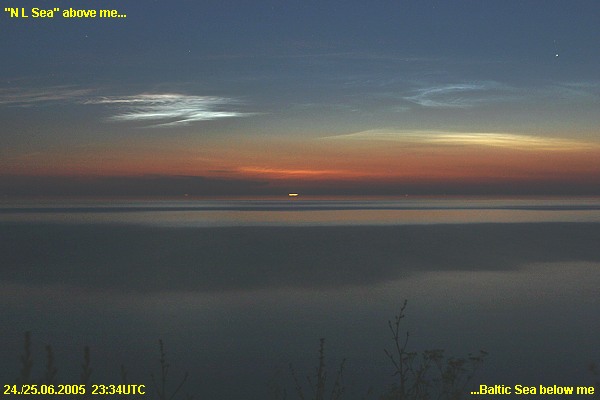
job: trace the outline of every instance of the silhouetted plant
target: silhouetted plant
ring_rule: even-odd
[[[46,345],[45,349],[47,358],[45,374],[44,378],[44,382],[51,385],[56,383],[57,369],[55,365],[55,360],[53,351],[51,345]]]
[[[595,380],[594,385],[597,390],[600,390],[600,372],[596,363],[592,362],[593,363],[590,363],[588,368],[594,377]]]
[[[44,375],[38,379],[32,378],[33,360],[31,349],[31,335],[29,331],[26,331],[24,337],[24,352],[20,357],[21,367],[19,376],[14,382],[19,385],[28,384],[38,384],[40,383],[52,385],[57,383],[57,376],[58,370],[56,366],[54,353],[52,348],[49,344],[45,346],[46,360]],[[84,362],[82,365],[81,382],[88,385],[92,370],[90,367],[90,356],[89,347],[84,347]]]
[[[402,333],[400,327],[407,304],[405,300],[393,322],[388,320],[388,325],[394,344],[394,351],[384,350],[394,368],[394,375],[398,378],[389,392],[381,397],[381,400],[428,400],[432,399],[447,400],[457,400],[465,397],[468,385],[476,371],[483,361],[487,353],[481,350],[477,356],[470,355],[466,358],[456,358],[452,357],[446,358],[442,349],[425,350],[420,355],[416,352],[408,351],[409,331]]]
[[[31,373],[33,365],[33,361],[31,353],[31,336],[29,331],[26,331],[24,337],[24,353],[20,358],[21,364],[21,368],[19,376],[16,380],[16,383],[21,385],[26,384],[32,383]]]
[[[285,387],[281,384],[285,379],[283,378],[284,374],[281,369],[277,368],[274,372],[271,378],[268,383],[269,397],[272,400],[287,400],[287,391]],[[290,370],[292,367],[290,363]]]
[[[125,386],[129,384],[128,377],[128,375],[125,367],[124,364],[121,364],[120,368],[121,384]],[[118,397],[122,400],[126,400],[129,396],[125,395]]]
[[[23,353],[19,358],[21,365],[19,375],[15,380],[15,384],[19,385],[32,384],[57,384],[57,370],[53,348],[49,345],[45,345],[46,359],[45,371],[41,379],[32,378],[33,360],[31,348],[31,333],[25,331]],[[151,377],[157,395],[159,400],[173,400],[187,381],[188,375],[186,371],[184,376],[172,393],[167,393],[168,377],[170,365],[167,361],[162,340],[159,340],[160,358],[159,357],[160,369],[160,374],[158,382],[153,373]],[[93,370],[91,367],[91,352],[89,346],[84,347],[83,361],[81,365],[80,380],[81,384],[86,385],[88,392],[91,390],[91,378]],[[124,386],[128,385],[128,375],[124,365],[121,365],[120,370],[121,382]],[[192,399],[191,394],[184,397],[188,400]],[[121,396],[122,400],[130,396]],[[73,398],[86,398],[85,396],[79,397]]]
[[[325,364],[325,357],[324,348],[325,338],[320,338],[319,355],[319,363],[313,380],[310,376],[305,377],[312,392],[312,400],[325,400],[327,375]],[[344,359],[341,363],[337,372],[336,377],[331,390],[329,398],[331,400],[339,400],[345,392],[345,389],[342,382],[344,366],[346,360]],[[294,380],[296,392],[301,400],[306,400],[307,398],[294,370],[292,364],[290,364],[290,371]]]
[[[91,382],[92,368],[90,367],[91,363],[90,349],[89,346],[85,346],[84,349],[84,361],[82,365],[81,364],[82,370],[80,377],[80,381],[81,383],[86,385],[87,387]]]
[[[151,378],[157,394],[159,399],[160,400],[172,400],[183,386],[188,378],[188,372],[185,372],[184,376],[171,395],[167,394],[167,379],[169,371],[170,365],[166,359],[166,355],[164,351],[164,346],[162,340],[159,340],[160,357],[159,361],[160,365],[160,372],[159,383],[153,374],[151,374]],[[191,399],[193,396],[187,395],[186,399]]]
[[[88,392],[91,391],[91,377],[93,370],[91,367],[91,360],[90,347],[86,345],[84,348],[83,363],[81,364],[80,383],[85,385]],[[84,400],[88,397],[86,395],[78,397],[82,400]]]

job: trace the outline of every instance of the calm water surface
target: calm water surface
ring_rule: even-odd
[[[600,198],[513,198],[497,199],[475,198],[406,198],[398,200],[234,200],[181,200],[145,201],[127,200],[95,201],[37,201],[0,202],[0,221],[67,222],[102,223],[122,223],[182,227],[282,225],[290,226],[325,225],[381,225],[500,222],[600,222]]]
[[[157,339],[164,339],[174,375],[190,372],[188,391],[201,399],[265,399],[272,380],[293,390],[287,366],[291,361],[300,375],[313,374],[319,338],[326,337],[328,364],[331,368],[347,357],[348,398],[361,398],[372,385],[379,394],[392,382],[392,369],[382,349],[392,347],[386,324],[406,298],[409,302],[405,327],[410,330],[412,349],[443,348],[451,355],[462,355],[484,349],[491,353],[474,383],[516,385],[589,384],[594,378],[585,370],[590,361],[600,361],[600,199],[468,199],[407,199],[391,200],[292,200],[80,201],[8,202],[0,203],[0,308],[2,315],[3,358],[0,362],[0,377],[8,384],[18,375],[23,332],[32,331],[37,372],[43,371],[43,345],[50,342],[55,348],[60,378],[66,382],[77,380],[82,347],[89,343],[97,381],[118,382],[120,363],[130,369],[130,381],[150,384],[149,374],[157,371]]]

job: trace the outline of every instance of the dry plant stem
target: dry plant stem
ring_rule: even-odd
[[[120,367],[121,383],[126,386],[129,383],[128,380],[127,372],[125,367],[122,363]],[[118,397],[122,400],[126,400],[128,396],[125,395]]]
[[[91,361],[90,350],[89,346],[85,346],[84,349],[84,361],[82,365],[82,372],[80,378],[81,383],[86,385],[86,386],[90,384],[90,380],[92,372],[92,368],[90,367]]]
[[[294,369],[292,364],[290,362],[289,366],[291,375],[292,375],[295,385],[295,389],[298,396],[301,400],[305,400],[302,387],[297,378],[297,376]]]
[[[406,350],[409,338],[409,332],[407,331],[402,344],[401,345],[400,332],[400,322],[405,317],[404,312],[407,305],[407,301],[406,299],[400,309],[399,314],[395,316],[395,321],[393,325],[391,320],[388,321],[388,326],[390,330],[395,347],[396,355],[398,359],[397,361],[395,357],[391,352],[384,348],[385,353],[391,361],[395,368],[394,376],[395,375],[399,376],[400,387],[399,388],[399,395],[401,399],[406,398],[407,390],[406,390],[408,366],[407,364],[409,356]]]
[[[25,332],[24,345],[24,354],[20,358],[21,363],[22,367],[21,366],[20,374],[15,383],[22,384],[26,384],[31,383],[31,374],[33,363],[31,352],[31,338],[29,330],[28,332]]]
[[[593,362],[591,362],[588,367],[588,369],[595,378],[596,380],[594,385],[596,388],[600,388],[600,372],[597,364]]]
[[[470,355],[466,358],[456,358],[452,357],[446,358],[442,349],[425,350],[420,354],[408,351],[409,332],[402,336],[400,329],[400,324],[405,315],[404,313],[407,303],[406,299],[394,321],[388,321],[388,326],[390,330],[394,344],[394,352],[384,350],[394,368],[393,376],[398,376],[397,382],[388,393],[381,397],[382,400],[456,400],[464,398],[468,392],[467,387],[474,374],[483,361],[487,353],[482,351],[476,356]]]
[[[55,360],[52,348],[50,345],[46,345],[45,350],[46,348],[47,361],[46,366],[45,377],[44,382],[51,385],[58,383],[56,381],[57,369],[55,365]]]
[[[151,378],[156,390],[158,396],[160,400],[172,400],[183,386],[188,378],[188,372],[185,372],[184,376],[179,384],[173,393],[168,397],[166,390],[167,382],[167,378],[170,366],[170,365],[166,360],[166,355],[164,351],[164,346],[162,340],[159,340],[160,353],[160,357],[159,361],[160,365],[160,385],[157,385],[155,376],[151,373]],[[192,398],[189,395],[188,398]]]
[[[91,374],[92,376],[91,359],[90,350],[89,346],[84,346],[84,360],[82,366],[81,364],[82,370],[80,377],[80,382],[85,385],[88,391],[91,390],[90,383],[91,385]],[[80,399],[84,400],[87,396],[81,396]]]
[[[317,368],[315,377],[316,381],[314,383],[310,376],[306,378],[313,395],[312,400],[325,400],[326,385],[327,375],[325,363],[325,355],[324,348],[325,338],[320,338],[319,355],[319,363]],[[336,376],[329,398],[331,400],[339,400],[344,393],[345,389],[342,383],[344,366],[346,360],[344,359],[341,363]],[[291,374],[294,380],[296,393],[297,393],[300,400],[306,400],[302,386],[298,379],[292,364],[289,365]]]
[[[319,364],[316,373],[316,377],[317,381],[313,392],[315,400],[324,400],[324,396],[325,388],[326,377],[324,357],[324,338],[320,338],[319,359]],[[309,385],[311,383],[310,378],[308,378]]]

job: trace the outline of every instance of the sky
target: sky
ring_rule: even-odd
[[[260,1],[61,1],[5,0],[3,6],[17,8],[30,18],[12,17],[3,9],[0,17],[0,180],[3,196],[44,195],[285,195],[289,192],[322,195],[495,194],[600,194],[600,24],[600,4],[596,1]],[[123,18],[63,18],[60,12],[70,9],[117,9]],[[33,18],[34,7],[61,10],[52,18]]]

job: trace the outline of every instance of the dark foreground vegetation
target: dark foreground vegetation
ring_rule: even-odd
[[[279,400],[339,400],[356,398],[386,400],[456,400],[469,398],[474,375],[482,364],[487,353],[483,351],[463,357],[448,357],[442,349],[433,349],[417,352],[410,350],[410,333],[402,327],[406,305],[406,300],[393,320],[387,321],[391,342],[390,347],[385,349],[385,355],[389,361],[390,371],[394,381],[383,394],[375,393],[370,389],[363,393],[347,393],[344,382],[345,359],[333,372],[326,369],[325,339],[320,340],[317,365],[313,373],[306,376],[299,376],[292,363],[289,366],[290,388],[283,382],[275,382],[270,388],[268,399]],[[159,341],[159,351],[158,366],[154,367],[155,372],[150,374],[150,384],[140,389],[129,384],[126,366],[120,365],[120,382],[116,383],[111,396],[99,396],[103,398],[120,399],[132,399],[136,398],[165,400],[190,399],[194,397],[187,393],[188,373],[175,377],[170,374],[170,364],[167,359],[162,341]],[[45,348],[45,367],[41,377],[32,377],[33,363],[30,332],[26,332],[23,351],[20,359],[20,370],[13,386],[17,391],[25,386],[35,387],[39,390],[59,386],[58,372],[52,347],[47,344]],[[69,384],[85,385],[86,394],[90,395],[93,385],[93,372],[89,347],[85,347],[78,379],[69,380]],[[595,378],[597,388],[600,375],[596,366],[592,363],[589,368]],[[71,399],[79,399],[90,398],[79,393],[64,397]],[[7,393],[5,384],[5,398],[12,398],[11,392]],[[49,398],[35,395],[28,398]],[[13,398],[22,398],[16,394]]]

